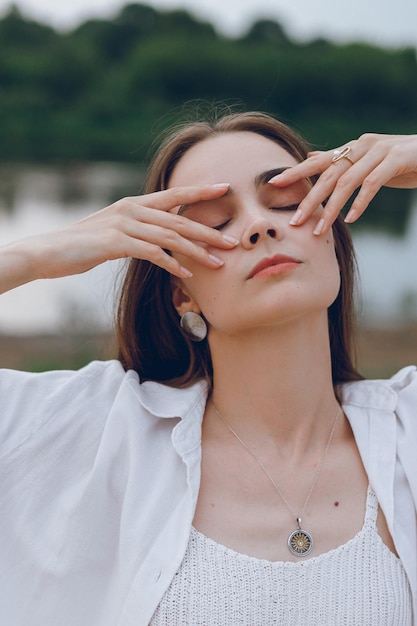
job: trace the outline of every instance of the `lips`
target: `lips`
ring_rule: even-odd
[[[266,268],[283,265],[299,264],[300,262],[299,260],[289,256],[283,255],[275,255],[275,256],[264,259],[261,261],[253,268],[248,276],[248,280],[252,278]]]

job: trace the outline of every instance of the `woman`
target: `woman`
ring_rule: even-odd
[[[414,367],[405,368],[389,381],[363,381],[352,361],[352,250],[349,236],[339,212],[356,187],[362,187],[345,221],[356,220],[382,185],[417,187],[417,137],[366,135],[336,150],[307,154],[307,146],[292,130],[263,114],[229,115],[215,122],[185,126],[166,139],[150,169],[146,196],[125,199],[59,232],[33,238],[1,249],[1,284],[3,291],[37,278],[50,278],[84,271],[109,259],[133,256],[123,288],[118,319],[119,361],[91,364],[79,372],[24,373],[4,371],[0,377],[3,434],[1,526],[2,624],[160,625],[195,624],[417,624],[417,467],[414,450],[417,434],[417,375]]]

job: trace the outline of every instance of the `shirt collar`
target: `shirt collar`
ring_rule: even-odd
[[[184,418],[190,413],[195,405],[207,397],[208,389],[207,381],[201,379],[187,387],[177,388],[153,381],[148,381],[138,384],[138,375],[131,370],[128,374],[128,383],[142,405],[146,410],[157,417],[166,418],[171,418],[175,417]],[[407,379],[412,376],[416,368],[412,366],[401,369],[391,380],[364,380],[340,385],[340,395],[343,405],[355,405],[365,408],[387,411],[394,411],[397,403],[397,389],[407,384]]]
[[[416,369],[416,366],[409,366],[402,369],[390,379],[386,380],[363,380],[342,384],[339,389],[342,405],[356,405],[365,408],[394,412],[397,406],[398,396],[397,392],[408,384],[413,376]]]
[[[161,418],[185,418],[193,411],[194,407],[207,397],[208,389],[208,383],[203,379],[200,380],[187,387],[180,388],[176,388],[163,384],[152,381],[148,381],[138,384],[138,378],[135,372],[130,372],[131,376],[129,383],[141,404],[149,413]]]

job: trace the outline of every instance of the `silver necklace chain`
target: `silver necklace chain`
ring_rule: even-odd
[[[313,545],[313,541],[311,535],[301,529],[301,525],[302,517],[306,509],[323,467],[325,459],[331,444],[341,410],[339,405],[332,425],[323,455],[308,492],[303,506],[300,515],[296,515],[287,499],[267,469],[259,458],[254,453],[236,432],[220,412],[212,400],[211,403],[217,416],[220,420],[256,462],[268,479],[290,512],[296,520],[298,528],[295,532],[291,534],[288,540],[288,545],[291,552],[297,556],[304,556],[310,552]]]

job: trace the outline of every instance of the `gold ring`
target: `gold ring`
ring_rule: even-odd
[[[350,157],[348,156],[351,150],[351,146],[346,146],[346,147],[339,149],[334,150],[332,160],[333,163],[335,163],[340,160],[340,159],[345,158],[353,165],[354,163]]]

